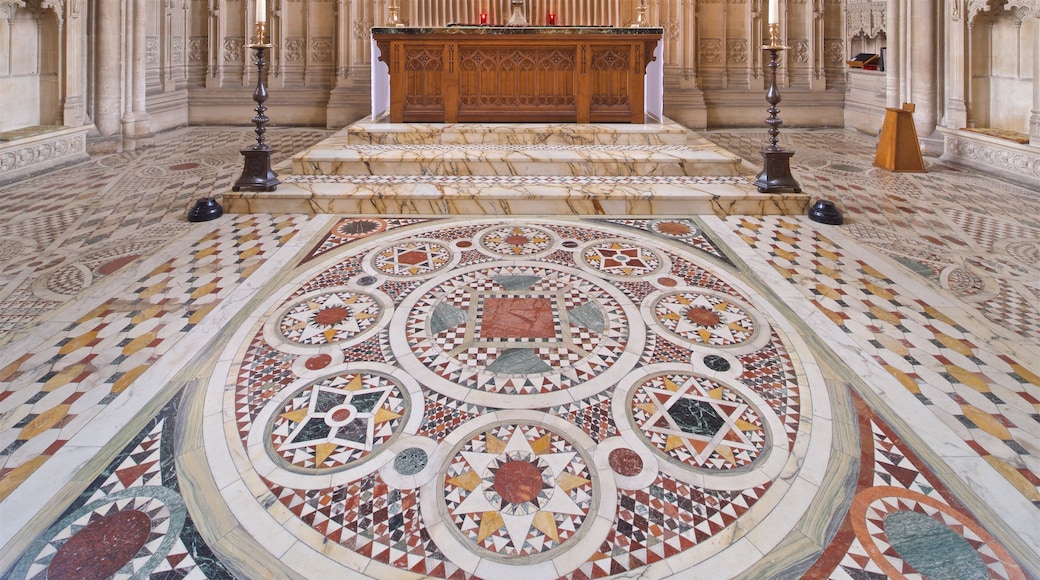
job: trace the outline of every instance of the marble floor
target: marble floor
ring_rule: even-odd
[[[241,169],[240,149],[253,139],[247,128],[194,127],[159,135],[153,148],[104,157],[0,188],[0,424],[0,573],[5,578],[327,578],[574,578],[1035,578],[1040,576],[1040,204],[1036,192],[928,159],[927,174],[896,174],[873,168],[874,139],[842,130],[786,131],[782,136],[804,190],[838,202],[847,224],[827,227],[796,216],[538,216],[237,214],[194,225],[183,217],[194,200],[226,192]],[[267,137],[280,161],[329,135],[325,130],[272,128]],[[703,136],[754,163],[765,131],[724,131]]]

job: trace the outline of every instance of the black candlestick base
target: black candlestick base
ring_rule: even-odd
[[[801,193],[800,185],[790,172],[790,158],[794,155],[794,151],[778,150],[772,150],[768,148],[761,151],[764,163],[763,168],[754,184],[760,193],[790,192]]]
[[[274,191],[280,182],[277,178],[277,174],[271,169],[271,156],[272,150],[268,148],[259,148],[253,147],[241,150],[244,157],[244,167],[241,175],[232,188],[236,192],[241,190],[260,191]]]

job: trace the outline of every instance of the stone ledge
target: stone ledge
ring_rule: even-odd
[[[74,128],[63,128],[39,132],[12,141],[0,142],[0,184],[7,183],[61,166],[89,159],[86,149],[86,136],[92,126],[83,126]]]
[[[962,165],[1040,191],[1040,148],[1007,140],[976,133],[939,127],[939,131],[944,135],[944,152],[941,159],[946,162]]]

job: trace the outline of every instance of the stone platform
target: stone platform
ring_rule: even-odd
[[[381,119],[365,119],[349,126],[275,168],[282,182],[274,192],[227,192],[222,199],[228,213],[454,214],[507,215],[799,214],[808,210],[808,194],[762,194],[752,185],[757,169],[669,119],[638,124],[394,124]]]

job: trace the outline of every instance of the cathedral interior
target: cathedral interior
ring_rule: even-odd
[[[0,295],[0,578],[57,578],[558,578],[1040,578],[1040,5],[1034,0],[478,0],[126,0],[0,0]],[[519,8],[531,27],[569,34],[593,27],[660,32],[647,72],[645,123],[389,122],[379,87],[394,72],[372,31],[503,28]],[[881,157],[894,118],[905,119],[919,168],[886,167]],[[787,153],[796,188],[760,188],[771,142]],[[260,144],[278,180],[240,188]],[[837,224],[812,214],[822,200],[839,210]]]

